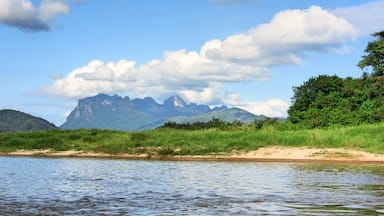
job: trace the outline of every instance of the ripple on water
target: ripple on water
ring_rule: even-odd
[[[257,214],[274,215],[375,215],[384,213],[384,204],[383,187],[384,177],[383,166],[370,166],[358,167],[347,165],[328,166],[320,165],[271,163],[236,163],[137,161],[111,160],[14,158],[0,157],[0,215],[133,215],[253,215]]]

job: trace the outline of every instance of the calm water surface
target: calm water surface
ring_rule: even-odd
[[[14,157],[0,157],[0,215],[236,215],[354,215],[384,215],[384,165],[336,165],[314,164],[272,163],[192,162],[142,161],[87,159],[61,159]]]

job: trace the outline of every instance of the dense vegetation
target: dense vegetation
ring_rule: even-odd
[[[11,110],[0,110],[0,132],[21,131],[49,130],[56,129],[57,129],[57,127],[51,123],[43,119],[36,117],[30,115],[19,111]]]
[[[147,154],[148,157],[155,156],[194,155],[205,155],[226,154],[235,152],[244,152],[257,149],[261,147],[276,146],[288,146],[297,147],[301,146],[325,148],[326,147],[357,149],[375,153],[384,153],[384,145],[382,144],[384,140],[384,123],[332,129],[296,129],[298,130],[287,129],[283,127],[286,123],[276,123],[274,124],[266,124],[259,128],[254,125],[244,125],[240,126],[236,129],[226,130],[217,129],[197,130],[186,130],[163,128],[154,130],[138,132],[130,132],[89,129],[75,130],[62,130],[27,132],[9,133],[4,133],[0,134],[0,152],[9,152],[21,149],[29,150],[36,149],[50,149],[54,151],[75,150],[90,152],[97,152],[113,154],[125,153],[136,154]]]
[[[336,76],[321,75],[317,77],[311,78],[302,85],[298,87],[293,88],[294,94],[292,101],[292,105],[289,109],[288,113],[290,122],[306,128],[315,128],[342,125],[357,125],[367,123],[376,123],[384,120],[384,32],[380,32],[373,34],[377,39],[369,43],[365,51],[367,53],[362,58],[358,65],[361,69],[370,68],[372,72],[365,71],[361,78],[353,78],[349,77],[344,79]]]
[[[357,125],[365,123],[376,123],[384,120],[384,76],[367,77],[354,79],[350,78],[343,79],[336,76],[321,75],[310,79],[301,86],[294,88],[294,96],[292,101],[292,105],[289,110],[289,121],[295,124],[299,124],[305,127],[311,128],[332,126],[337,125]]]
[[[244,124],[243,123],[242,121],[236,120],[232,122],[227,122],[215,117],[213,117],[210,121],[206,122],[199,121],[193,122],[180,123],[172,122],[167,122],[163,124],[160,128],[171,128],[176,129],[193,130],[212,129],[212,128],[223,129],[229,129],[238,127]]]

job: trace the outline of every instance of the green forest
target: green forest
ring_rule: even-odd
[[[363,70],[363,75],[359,78],[355,78],[349,77],[345,78],[341,78],[336,75],[331,76],[327,75],[322,75],[311,78],[299,87],[293,87],[294,96],[292,98],[292,104],[288,111],[289,116],[288,122],[307,128],[317,128],[335,126],[358,125],[368,123],[376,123],[384,120],[384,30],[371,35],[376,39],[368,43],[365,52],[357,66]]]

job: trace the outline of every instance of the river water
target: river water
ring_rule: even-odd
[[[57,158],[0,157],[0,215],[336,215],[384,215],[384,165],[344,165],[289,163],[258,163],[147,161],[91,159]]]

